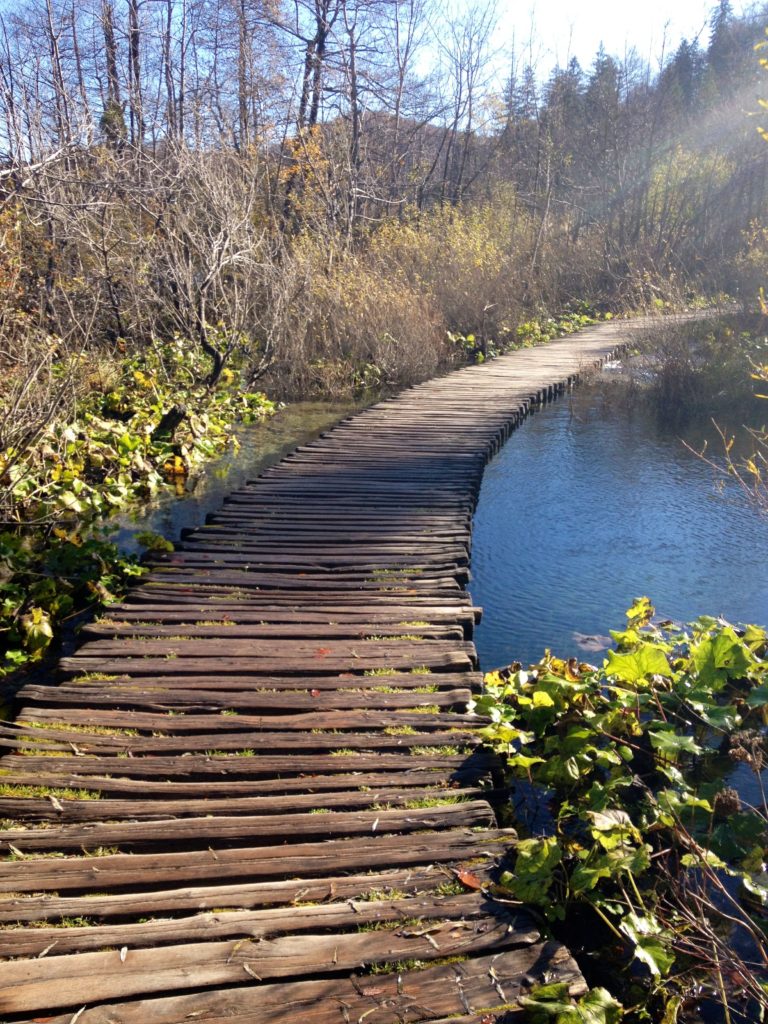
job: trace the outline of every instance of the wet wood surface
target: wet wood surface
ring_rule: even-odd
[[[493,805],[498,764],[476,739],[481,720],[466,713],[466,702],[482,683],[471,635],[480,613],[467,593],[472,513],[484,465],[531,410],[562,393],[588,368],[606,359],[647,324],[605,325],[539,349],[525,350],[421,384],[343,421],[229,497],[220,511],[155,560],[135,590],[82,632],[79,650],[61,661],[59,678],[24,687],[16,720],[0,725],[0,1019],[6,1024],[178,1024],[182,1021],[327,1024],[460,1021],[475,1024],[518,1018],[516,997],[542,981],[564,980],[577,994],[585,985],[568,950],[542,938],[536,925],[495,883],[515,840],[514,831],[497,828]]]

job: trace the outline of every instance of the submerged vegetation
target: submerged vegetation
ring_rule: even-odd
[[[768,429],[765,418],[768,407],[768,337],[766,333],[766,309],[747,314],[724,311],[693,323],[660,323],[628,358],[616,365],[622,372],[601,383],[601,396],[606,405],[621,403],[622,409],[650,408],[662,429],[684,434],[687,427],[713,423],[717,437],[693,449],[712,469],[714,481],[721,488],[734,492],[734,484],[743,498],[760,512],[768,515]]]
[[[746,500],[764,515],[768,515],[768,424],[760,417],[761,426],[742,429],[740,436],[731,433],[718,426],[722,442],[722,451],[709,452],[705,449],[698,454],[713,468],[720,484],[735,483]],[[743,389],[745,402],[768,401],[768,337],[743,333],[741,337],[741,350],[740,371],[744,373],[744,354],[746,349],[746,368],[749,378],[749,387]],[[768,315],[768,306],[762,312]],[[762,414],[767,409],[763,405]],[[765,328],[764,322],[760,327]]]
[[[630,379],[666,425],[676,428],[683,427],[689,421],[732,419],[735,410],[741,422],[766,411],[761,406],[762,396],[756,394],[755,375],[758,365],[768,357],[768,339],[765,335],[766,324],[757,316],[722,316],[686,325],[670,324],[659,327],[636,360],[629,367]]]
[[[615,644],[601,668],[546,656],[526,671],[519,665],[485,675],[485,691],[472,702],[474,710],[492,718],[481,734],[504,757],[512,785],[536,811],[527,837],[518,843],[512,870],[499,880],[508,895],[536,908],[555,933],[566,936],[588,977],[604,986],[626,1007],[622,1019],[678,1021],[702,999],[720,1003],[727,1022],[768,1009],[768,806],[762,772],[768,756],[765,728],[768,717],[768,634],[753,625],[739,630],[720,620],[702,618],[685,627],[654,621],[651,603],[643,597],[629,610],[626,629],[612,634]],[[543,993],[542,1002],[557,1002],[557,993]]]

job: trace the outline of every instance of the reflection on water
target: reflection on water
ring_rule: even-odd
[[[623,627],[625,610],[635,596],[649,595],[662,615],[685,622],[703,613],[724,616],[731,620],[768,625],[768,523],[737,497],[717,494],[709,467],[684,447],[678,432],[664,428],[651,411],[641,408],[604,407],[605,387],[621,395],[620,384],[611,389],[605,380],[577,388],[572,396],[548,407],[525,422],[485,472],[474,526],[471,593],[485,613],[475,638],[485,670],[515,661],[537,661],[545,648],[599,663],[607,629]],[[713,452],[722,448],[713,426],[683,428],[686,440],[697,450],[708,438]]]
[[[218,509],[227,495],[282,458],[297,446],[314,438],[346,416],[369,404],[370,396],[357,402],[304,402],[291,405],[263,423],[238,431],[239,451],[233,448],[216,460],[205,465],[195,477],[188,482],[185,494],[180,499],[170,486],[159,493],[150,504],[115,516],[110,521],[116,528],[113,537],[125,553],[135,553],[139,548],[134,539],[136,531],[154,531],[175,541],[182,529],[197,527],[204,523],[207,514]]]

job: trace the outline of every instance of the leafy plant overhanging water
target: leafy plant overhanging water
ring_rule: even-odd
[[[55,372],[73,392],[70,406],[64,404],[45,422],[23,429],[13,443],[13,403],[0,415],[0,678],[44,654],[66,618],[90,605],[108,603],[143,571],[134,558],[123,557],[100,524],[117,510],[147,498],[169,483],[181,494],[189,474],[237,442],[233,424],[252,424],[271,415],[277,407],[263,393],[245,390],[236,358],[211,385],[207,380],[210,360],[190,342],[178,336],[164,344],[156,342],[145,351],[93,367],[79,390],[69,381],[89,368],[82,354],[56,363]],[[18,417],[25,401],[23,387],[16,396]]]
[[[700,999],[719,1002],[721,1021],[761,1020],[768,1005],[767,875],[768,809],[763,777],[768,717],[768,637],[761,627],[740,628],[705,616],[684,627],[656,621],[650,600],[641,597],[627,613],[627,628],[612,634],[615,645],[600,668],[547,654],[527,671],[518,664],[486,674],[484,693],[472,702],[471,709],[492,719],[481,735],[505,760],[514,795],[540,808],[530,836],[517,844],[513,869],[500,878],[500,893],[537,908],[553,929],[580,945],[588,973],[606,987],[593,990],[585,1004],[576,1008],[556,985],[541,989],[527,1000],[532,1020],[657,1021],[674,1024]],[[750,773],[756,798],[750,803],[731,784],[735,768]]]

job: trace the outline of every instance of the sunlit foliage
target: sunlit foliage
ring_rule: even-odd
[[[764,863],[768,849],[768,812],[762,774],[767,756],[764,727],[768,719],[768,638],[763,628],[738,628],[706,616],[685,627],[655,622],[650,601],[641,597],[627,613],[627,628],[612,634],[616,645],[600,668],[558,659],[548,652],[539,664],[524,670],[520,665],[485,675],[485,693],[474,700],[471,708],[492,718],[480,734],[504,756],[509,776],[528,804],[540,808],[530,836],[517,844],[512,870],[501,878],[501,886],[512,896],[534,906],[552,923],[575,921],[598,940],[588,946],[604,958],[615,958],[617,983],[614,994],[631,1001],[668,1013],[702,986],[728,1007],[752,1000],[765,1008],[768,1002],[760,980],[768,958],[765,933],[768,892]],[[753,801],[736,793],[732,779],[735,768],[752,774]],[[618,982],[620,964],[633,959],[639,968]]]

